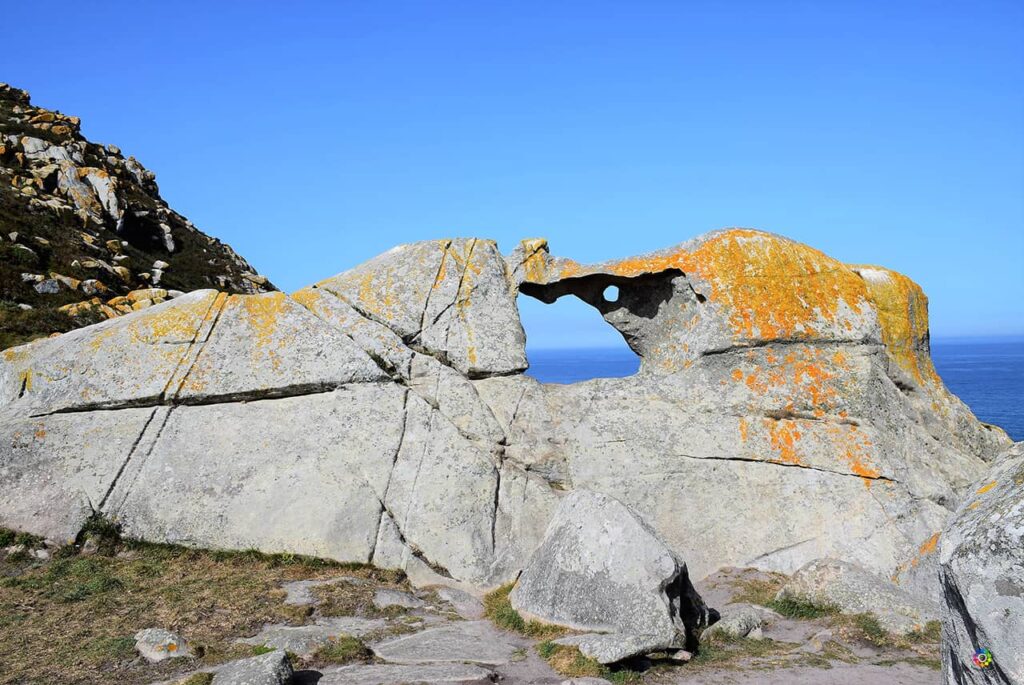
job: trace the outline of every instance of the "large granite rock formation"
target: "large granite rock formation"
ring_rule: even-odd
[[[4,352],[0,372],[0,524],[63,540],[73,538],[94,510],[117,519],[131,537],[196,545],[312,554],[406,569],[419,580],[442,577],[487,589],[515,578],[534,552],[565,492],[580,489],[609,494],[638,513],[699,578],[724,564],[790,572],[822,556],[847,561],[899,583],[910,593],[935,592],[935,542],[964,490],[1010,442],[1001,430],[980,423],[941,383],[929,359],[926,299],[908,278],[884,269],[845,265],[805,245],[753,230],[725,230],[652,255],[588,267],[551,256],[544,241],[526,241],[505,258],[492,240],[433,240],[399,247],[363,265],[293,294],[234,295],[202,290],[130,315]],[[637,376],[547,386],[525,375],[524,335],[515,305],[518,292],[550,302],[570,293],[595,306],[643,359]],[[620,288],[616,302],[602,296],[609,284]]]
[[[977,482],[944,533],[939,554],[943,601],[943,669],[946,682],[959,685],[1024,684],[1024,443],[1018,443],[996,461],[991,471]],[[980,669],[971,658],[979,651],[988,649],[992,664]]]

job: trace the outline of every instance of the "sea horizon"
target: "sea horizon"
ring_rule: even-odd
[[[979,420],[998,426],[1007,432],[1014,441],[1024,440],[1024,404],[1019,401],[1024,395],[1024,335],[946,336],[931,339],[932,358],[937,371],[948,389],[968,405]],[[543,383],[568,384],[599,378],[630,377],[639,370],[640,358],[626,346],[566,346],[534,347],[527,344],[527,357],[531,367],[525,373]]]

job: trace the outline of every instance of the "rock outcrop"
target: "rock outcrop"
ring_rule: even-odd
[[[885,630],[896,635],[904,635],[925,629],[927,623],[938,618],[939,612],[937,603],[925,598],[916,598],[884,579],[867,572],[855,565],[838,560],[824,559],[811,562],[797,571],[778,593],[778,599],[808,600],[816,604],[834,607],[844,614],[872,613]]]
[[[130,311],[134,301],[120,301],[133,290],[153,288],[186,291],[211,287],[234,293],[256,293],[275,288],[226,244],[201,233],[192,223],[168,207],[160,195],[154,175],[132,157],[125,157],[116,146],[92,143],[81,136],[79,119],[32,105],[27,92],[0,83],[0,322],[6,333],[0,340],[6,346],[18,341],[95,322]]]
[[[638,514],[698,578],[724,565],[792,572],[816,558],[838,558],[896,582],[912,595],[936,595],[934,548],[964,489],[1011,443],[1002,430],[982,424],[943,385],[929,362],[926,298],[906,277],[875,267],[851,267],[785,238],[752,230],[726,230],[650,255],[590,267],[550,256],[544,241],[527,241],[505,258],[493,241],[478,239],[428,241],[399,247],[345,273],[292,294],[242,295],[197,291],[119,318],[3,352],[0,370],[0,524],[57,539],[72,539],[93,511],[112,517],[133,537],[203,546],[311,554],[405,569],[421,582],[441,580],[476,591],[514,580],[539,546],[566,491],[585,490],[612,496]],[[549,301],[571,293],[596,307],[643,359],[637,376],[548,386],[526,376],[525,339],[515,304],[519,293]],[[620,290],[615,302],[602,297],[609,284]]]
[[[563,499],[538,547],[509,597],[513,607],[526,617],[591,633],[568,638],[585,655],[605,664],[647,652],[696,648],[698,633],[710,623],[708,610],[690,582],[684,562],[631,510],[611,497],[580,488]]]
[[[991,472],[978,481],[943,534],[939,556],[943,601],[943,670],[946,682],[959,685],[1024,684],[1024,532],[1024,443],[1018,443],[996,461]],[[973,658],[980,650],[989,650],[992,663],[980,668]]]

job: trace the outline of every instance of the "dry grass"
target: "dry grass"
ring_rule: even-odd
[[[617,684],[640,683],[642,678],[639,673],[628,669],[614,670],[582,654],[577,647],[553,644],[555,643],[546,640],[537,646],[537,652],[557,673],[568,678],[577,678],[590,677],[603,678]]]
[[[374,569],[291,556],[268,556],[256,553],[223,553],[135,543],[120,545],[116,556],[64,556],[46,563],[0,560],[0,592],[0,684],[34,682],[145,683],[182,674],[195,668],[253,654],[253,648],[234,644],[235,637],[253,633],[265,622],[305,623],[310,608],[283,604],[285,593],[278,587],[282,582],[352,575],[374,578]],[[179,632],[188,640],[199,660],[173,660],[156,665],[143,664],[136,659],[133,636],[139,629],[156,626]]]

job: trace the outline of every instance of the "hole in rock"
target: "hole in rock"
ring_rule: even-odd
[[[608,285],[604,290],[602,294],[605,301],[609,303],[614,303],[618,301],[619,297],[619,290],[617,286],[613,285]]]
[[[598,378],[626,377],[635,374],[639,370],[640,359],[628,346],[620,333],[604,320],[599,311],[574,295],[565,294],[549,305],[528,295],[520,294],[518,300],[520,315],[527,338],[527,355],[530,367],[526,374],[546,383],[572,383]],[[610,286],[602,292],[607,302],[616,302],[619,296],[618,287]],[[607,300],[608,292],[613,288],[615,300]]]

